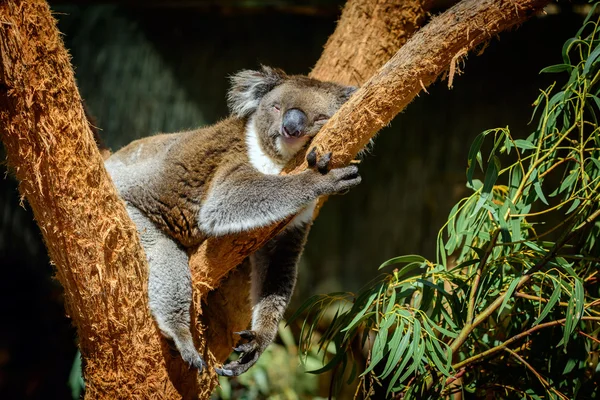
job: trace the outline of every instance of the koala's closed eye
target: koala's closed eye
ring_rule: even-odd
[[[320,114],[315,118],[315,122],[319,122],[323,123],[329,120],[330,118],[330,116],[322,114]]]

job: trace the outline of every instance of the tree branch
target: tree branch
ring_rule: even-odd
[[[501,344],[453,365],[452,368],[457,370],[473,363],[478,362],[503,350],[513,343],[539,330],[550,327],[561,325],[565,323],[567,319],[561,319],[559,320],[551,321],[537,325],[512,337]],[[600,323],[600,317],[583,316],[580,320],[599,321]]]

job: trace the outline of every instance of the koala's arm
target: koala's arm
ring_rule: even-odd
[[[308,231],[308,223],[304,221],[297,221],[297,216],[285,230],[272,239],[264,246],[250,257],[252,268],[252,298],[254,306],[251,330],[239,332],[240,336],[247,341],[234,349],[242,353],[239,359],[216,369],[218,374],[228,376],[237,376],[246,371],[255,364],[259,357],[274,339],[278,330],[278,325],[287,307],[295,286],[297,271],[297,263],[302,252]],[[315,207],[309,207],[310,212]]]
[[[295,175],[267,175],[261,173],[248,164],[241,163],[229,166],[216,174],[199,213],[199,226],[206,234],[215,236],[245,231],[269,225],[297,213],[318,197],[343,191],[357,185],[361,180],[356,166],[333,169],[327,172],[319,172],[311,169]]]

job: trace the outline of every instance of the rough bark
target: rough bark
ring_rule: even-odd
[[[380,67],[386,63],[422,24],[426,16],[425,0],[377,0],[373,1],[355,0],[349,0],[345,5],[340,19],[337,24],[334,34],[329,37],[322,54],[312,71],[310,75],[318,79],[334,81],[348,85],[360,86],[376,72]]]
[[[146,296],[146,266],[135,230],[104,169],[83,111],[67,54],[45,1],[0,2],[0,134],[6,148],[8,160],[21,184],[20,190],[31,206],[57,270],[57,277],[65,289],[66,308],[78,329],[81,348],[85,361],[86,396],[117,398],[133,397],[148,398],[208,397],[216,381],[213,373],[198,376],[187,369],[159,338],[158,332],[148,312]],[[356,95],[325,127],[315,142],[319,149],[334,151],[334,163],[347,163],[377,131],[414,98],[419,91],[470,49],[501,31],[522,21],[548,1],[536,0],[466,0],[438,18],[406,44]],[[283,224],[246,235],[208,240],[192,257],[191,265],[194,276],[196,310],[201,299],[250,253],[284,226]],[[210,364],[230,351],[223,345],[234,340],[221,332],[232,328],[223,325],[198,336],[198,347],[212,351],[202,351]],[[214,313],[218,299],[224,304],[223,314],[236,309],[226,294],[243,285],[244,277],[236,274],[210,298],[204,317]],[[299,159],[287,171],[296,171],[304,167]],[[338,71],[335,63],[324,71]],[[321,78],[336,79],[323,71]],[[202,332],[202,324],[198,321],[198,332]]]
[[[163,392],[176,396],[175,388],[157,372],[157,360],[163,360],[159,338],[148,310],[146,292],[147,264],[135,230],[106,172],[84,113],[68,55],[47,4],[42,1],[4,1],[0,5],[0,135],[5,147],[9,163],[20,182],[20,191],[32,208],[52,260],[56,267],[56,276],[63,287],[67,311],[78,329],[80,350],[86,362],[87,391],[91,398],[118,393],[124,396],[144,396],[148,391]]]

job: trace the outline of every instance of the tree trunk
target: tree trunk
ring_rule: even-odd
[[[31,206],[56,270],[57,278],[63,287],[67,312],[78,329],[79,345],[85,362],[87,393],[92,397],[121,395],[145,397],[146,390],[163,391],[172,397],[177,393],[164,375],[155,373],[163,358],[159,339],[148,309],[146,292],[147,266],[135,229],[103,166],[103,162],[86,120],[68,55],[47,4],[43,1],[5,1],[0,4],[0,135],[6,150],[9,164],[20,182],[19,190]]]
[[[351,0],[345,4],[342,15],[332,36],[328,39],[321,56],[310,75],[317,79],[334,81],[348,85],[360,86],[370,78],[380,67],[386,63],[422,24],[426,16],[425,0],[408,0],[404,1],[390,0],[377,0],[373,1]]]
[[[176,355],[172,357],[149,314],[146,294],[147,266],[135,230],[105,171],[84,115],[68,57],[46,2],[30,0],[0,3],[0,57],[0,136],[4,142],[10,165],[21,182],[20,190],[31,206],[57,271],[57,278],[64,287],[67,310],[78,329],[88,397],[124,398],[129,397],[149,398],[208,397],[217,381],[212,370],[200,376],[187,369]],[[410,41],[341,109],[316,138],[318,148],[333,151],[335,164],[347,163],[378,130],[414,98],[416,94],[473,47],[504,29],[521,22],[548,1],[541,0],[466,0],[433,21]],[[326,48],[324,57],[340,57],[338,62],[319,61],[313,72],[317,77],[335,80],[347,68],[354,71],[342,78],[351,82],[359,82],[370,74],[368,68],[377,69],[402,41],[393,41],[397,32],[407,32],[416,22],[414,13],[406,13],[411,17],[390,31],[375,21],[369,29],[368,19],[355,22],[374,38],[381,39],[381,44],[368,47],[361,40],[361,29],[350,33],[336,32]],[[195,290],[195,308],[199,311],[200,300],[249,254],[286,224],[248,234],[207,240],[191,258]],[[211,327],[207,334],[200,334],[198,344],[203,351],[209,366],[216,361],[211,353],[222,356],[226,344],[231,342],[229,317],[235,321],[238,304],[247,303],[246,298],[230,294],[245,286],[244,271],[238,271],[208,300],[211,306],[205,309],[204,318],[216,314],[230,315]],[[353,26],[350,10],[366,10],[369,0],[353,0],[345,9],[339,28]],[[403,20],[405,1],[397,0],[395,8],[385,9],[389,13],[398,12],[393,20]],[[363,45],[347,46],[335,41],[346,34]],[[370,16],[377,18],[386,2],[378,1]],[[304,168],[301,157],[287,171]],[[362,54],[353,58],[347,54],[360,47]],[[223,306],[215,312],[219,298]],[[374,51],[381,56],[368,56]]]

